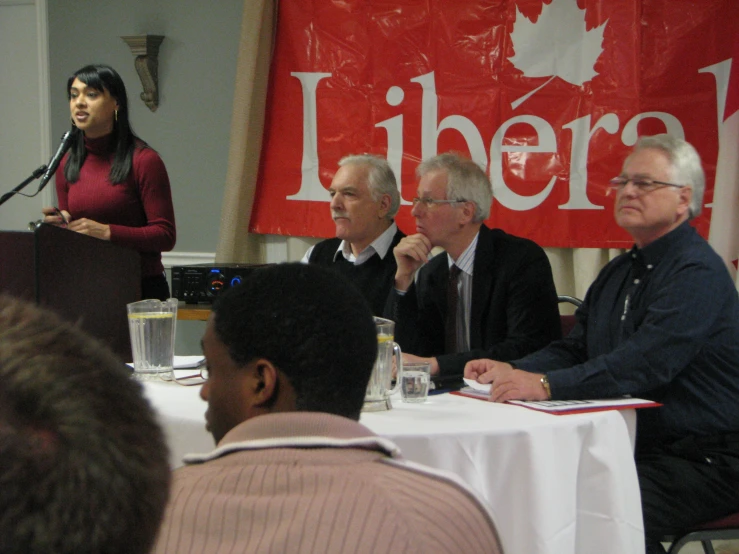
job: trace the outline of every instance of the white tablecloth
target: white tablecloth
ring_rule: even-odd
[[[634,410],[555,416],[515,406],[495,404],[480,400],[445,394],[433,396],[424,404],[405,404],[393,397],[394,410],[386,412],[362,414],[361,422],[376,433],[392,439],[408,459],[456,473],[483,497],[491,507],[506,554],[639,554],[644,552],[642,518],[637,478],[632,454],[635,420]],[[159,413],[171,448],[173,466],[179,466],[184,453],[212,451],[213,440],[204,428],[205,403],[198,397],[199,387],[184,387],[173,383],[151,382],[145,386],[148,396]]]

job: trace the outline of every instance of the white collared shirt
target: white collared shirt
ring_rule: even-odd
[[[468,246],[462,253],[456,261],[447,253],[447,258],[449,269],[454,264],[461,270],[458,281],[457,332],[457,343],[460,352],[470,351],[470,323],[472,300],[472,290],[473,274],[476,246],[478,241],[479,231]]]
[[[342,254],[345,259],[355,265],[360,265],[367,262],[376,252],[382,260],[388,253],[394,237],[398,229],[397,225],[393,222],[388,228],[362,251],[358,256],[354,256],[349,242],[342,240],[332,260],[336,261],[338,255]],[[315,246],[311,246],[301,260],[302,263],[308,263],[313,250]]]

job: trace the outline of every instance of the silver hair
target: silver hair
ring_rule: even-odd
[[[703,199],[705,187],[705,176],[700,157],[695,148],[685,140],[666,134],[640,137],[634,149],[634,153],[646,149],[657,149],[664,153],[670,162],[672,170],[671,180],[676,184],[691,186],[692,192],[691,202],[689,208],[689,220],[699,216],[702,210]],[[630,155],[624,164],[629,161]]]
[[[416,169],[416,174],[419,180],[430,171],[445,170],[447,174],[446,196],[448,200],[462,200],[471,202],[475,204],[475,213],[473,221],[479,224],[489,217],[493,196],[491,183],[484,171],[477,163],[454,152],[448,152],[433,157],[423,161]]]
[[[349,155],[341,158],[338,164],[340,168],[346,165],[365,165],[369,167],[368,182],[368,187],[373,200],[379,202],[384,194],[389,195],[391,200],[390,208],[386,216],[387,219],[392,220],[399,210],[400,204],[400,197],[395,176],[386,159],[380,156],[369,154],[360,154],[356,155]]]

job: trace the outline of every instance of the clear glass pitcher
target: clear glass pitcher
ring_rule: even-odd
[[[134,377],[141,380],[154,379],[158,378],[171,379],[173,366],[176,323],[178,302],[177,298],[171,298],[163,302],[155,299],[149,299],[127,304],[128,319],[134,366]]]
[[[391,409],[392,405],[389,396],[398,391],[402,369],[402,360],[400,347],[394,340],[394,322],[385,318],[374,317],[377,332],[378,346],[378,353],[367,389],[364,402],[363,411],[382,411]],[[392,386],[393,364],[394,359],[398,377],[394,387]]]

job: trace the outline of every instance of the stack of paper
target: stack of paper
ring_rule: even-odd
[[[628,397],[605,399],[571,400],[524,401],[516,400],[508,401],[507,403],[558,415],[607,410],[616,410],[638,408],[658,407],[662,404],[650,400]],[[470,379],[464,379],[468,386],[455,393],[460,395],[487,400],[490,395],[491,384],[482,384]]]
[[[174,369],[182,369],[199,368],[204,365],[205,359],[202,355],[198,356],[179,356],[175,355],[173,365]]]

